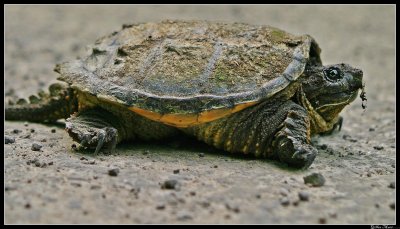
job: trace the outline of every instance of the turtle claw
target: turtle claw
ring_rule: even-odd
[[[118,137],[118,133],[116,129],[112,127],[107,127],[97,130],[97,131],[94,137],[93,136],[89,142],[91,146],[97,145],[94,153],[97,154],[105,144],[107,147],[108,152],[112,153],[116,147]]]
[[[275,150],[277,150],[277,155],[280,160],[281,161],[286,163],[293,167],[301,169],[305,169],[309,167],[313,162],[316,156],[318,151],[312,146],[308,144],[303,144],[290,137],[281,137],[278,141],[279,148]]]
[[[333,125],[332,129],[325,132],[320,133],[320,135],[329,135],[333,133],[336,129],[339,131],[341,131],[341,129],[343,122],[343,117],[341,116],[339,116],[338,121]]]
[[[107,127],[98,131],[97,136],[97,144],[96,148],[95,153],[98,153],[105,143],[108,147],[107,148],[108,152],[112,153],[115,149],[117,144],[118,135],[118,131],[115,128],[111,127]]]
[[[296,149],[295,153],[293,153],[292,157],[292,161],[296,163],[291,164],[302,169],[305,169],[309,167],[313,162],[317,154],[317,150],[314,147],[310,146],[309,145],[308,149],[302,147],[297,149]]]
[[[116,129],[114,128],[110,128],[109,133],[110,137],[111,135],[112,137],[108,144],[108,151],[111,153],[113,153],[116,147],[118,140],[117,142],[118,137],[118,133]]]
[[[96,137],[97,137],[97,144],[95,152],[96,155],[99,152],[103,145],[105,141],[106,134],[105,130],[101,129],[102,130],[99,130]]]

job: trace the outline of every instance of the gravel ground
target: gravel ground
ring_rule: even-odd
[[[57,74],[52,71],[56,63],[72,59],[84,52],[86,44],[91,44],[96,38],[119,29],[122,24],[167,19],[207,19],[272,25],[297,34],[312,34],[322,47],[322,59],[325,64],[344,62],[363,69],[368,103],[365,112],[361,107],[361,99],[356,100],[343,111],[344,125],[341,132],[312,139],[320,152],[313,165],[306,171],[291,170],[275,162],[240,156],[233,156],[188,139],[174,139],[160,143],[127,143],[119,146],[114,154],[93,154],[86,152],[76,152],[70,147],[73,143],[64,130],[62,124],[49,125],[5,121],[4,170],[4,215],[6,224],[98,223],[147,224],[201,224],[205,223],[250,224],[395,224],[395,218],[396,139],[395,122],[395,6],[164,6],[6,6],[5,10],[5,96],[27,97],[54,82]],[[326,180],[322,186],[313,187],[304,183],[303,177],[314,173],[322,174]]]

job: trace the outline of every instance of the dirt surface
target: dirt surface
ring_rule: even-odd
[[[124,224],[139,223],[185,223],[308,224],[395,224],[395,149],[395,6],[161,6],[5,6],[5,91],[7,96],[27,97],[54,82],[57,74],[52,71],[56,63],[72,59],[85,52],[85,45],[90,44],[97,38],[119,29],[122,24],[167,19],[207,19],[272,25],[296,34],[310,33],[318,42],[323,51],[322,58],[325,64],[344,62],[363,69],[368,101],[367,108],[364,112],[359,98],[343,111],[344,125],[341,131],[329,136],[318,137],[313,140],[320,152],[313,165],[306,171],[291,170],[280,164],[266,160],[259,160],[249,157],[233,156],[188,139],[172,140],[165,143],[128,143],[118,146],[116,153],[94,155],[89,152],[77,152],[71,149],[72,141],[63,129],[63,125],[48,125],[19,122],[5,122],[4,169],[4,207],[6,224],[47,223],[120,223]],[[311,187],[303,183],[303,177],[315,172],[322,174],[326,181],[322,187]]]

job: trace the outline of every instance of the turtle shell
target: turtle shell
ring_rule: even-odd
[[[301,75],[310,57],[320,62],[319,54],[320,50],[313,38],[308,35],[296,36],[271,26],[257,26],[240,23],[230,23],[199,21],[176,21],[166,20],[158,23],[143,23],[123,26],[122,30],[98,39],[85,56],[73,61],[57,65],[55,70],[61,74],[59,79],[68,82],[74,88],[107,101],[117,102],[148,118],[168,124],[182,127],[214,120],[270,98],[284,89]]]

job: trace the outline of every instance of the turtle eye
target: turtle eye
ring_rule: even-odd
[[[335,82],[341,79],[342,77],[342,75],[340,69],[339,69],[335,67],[333,67],[323,70],[325,77],[328,81]]]

